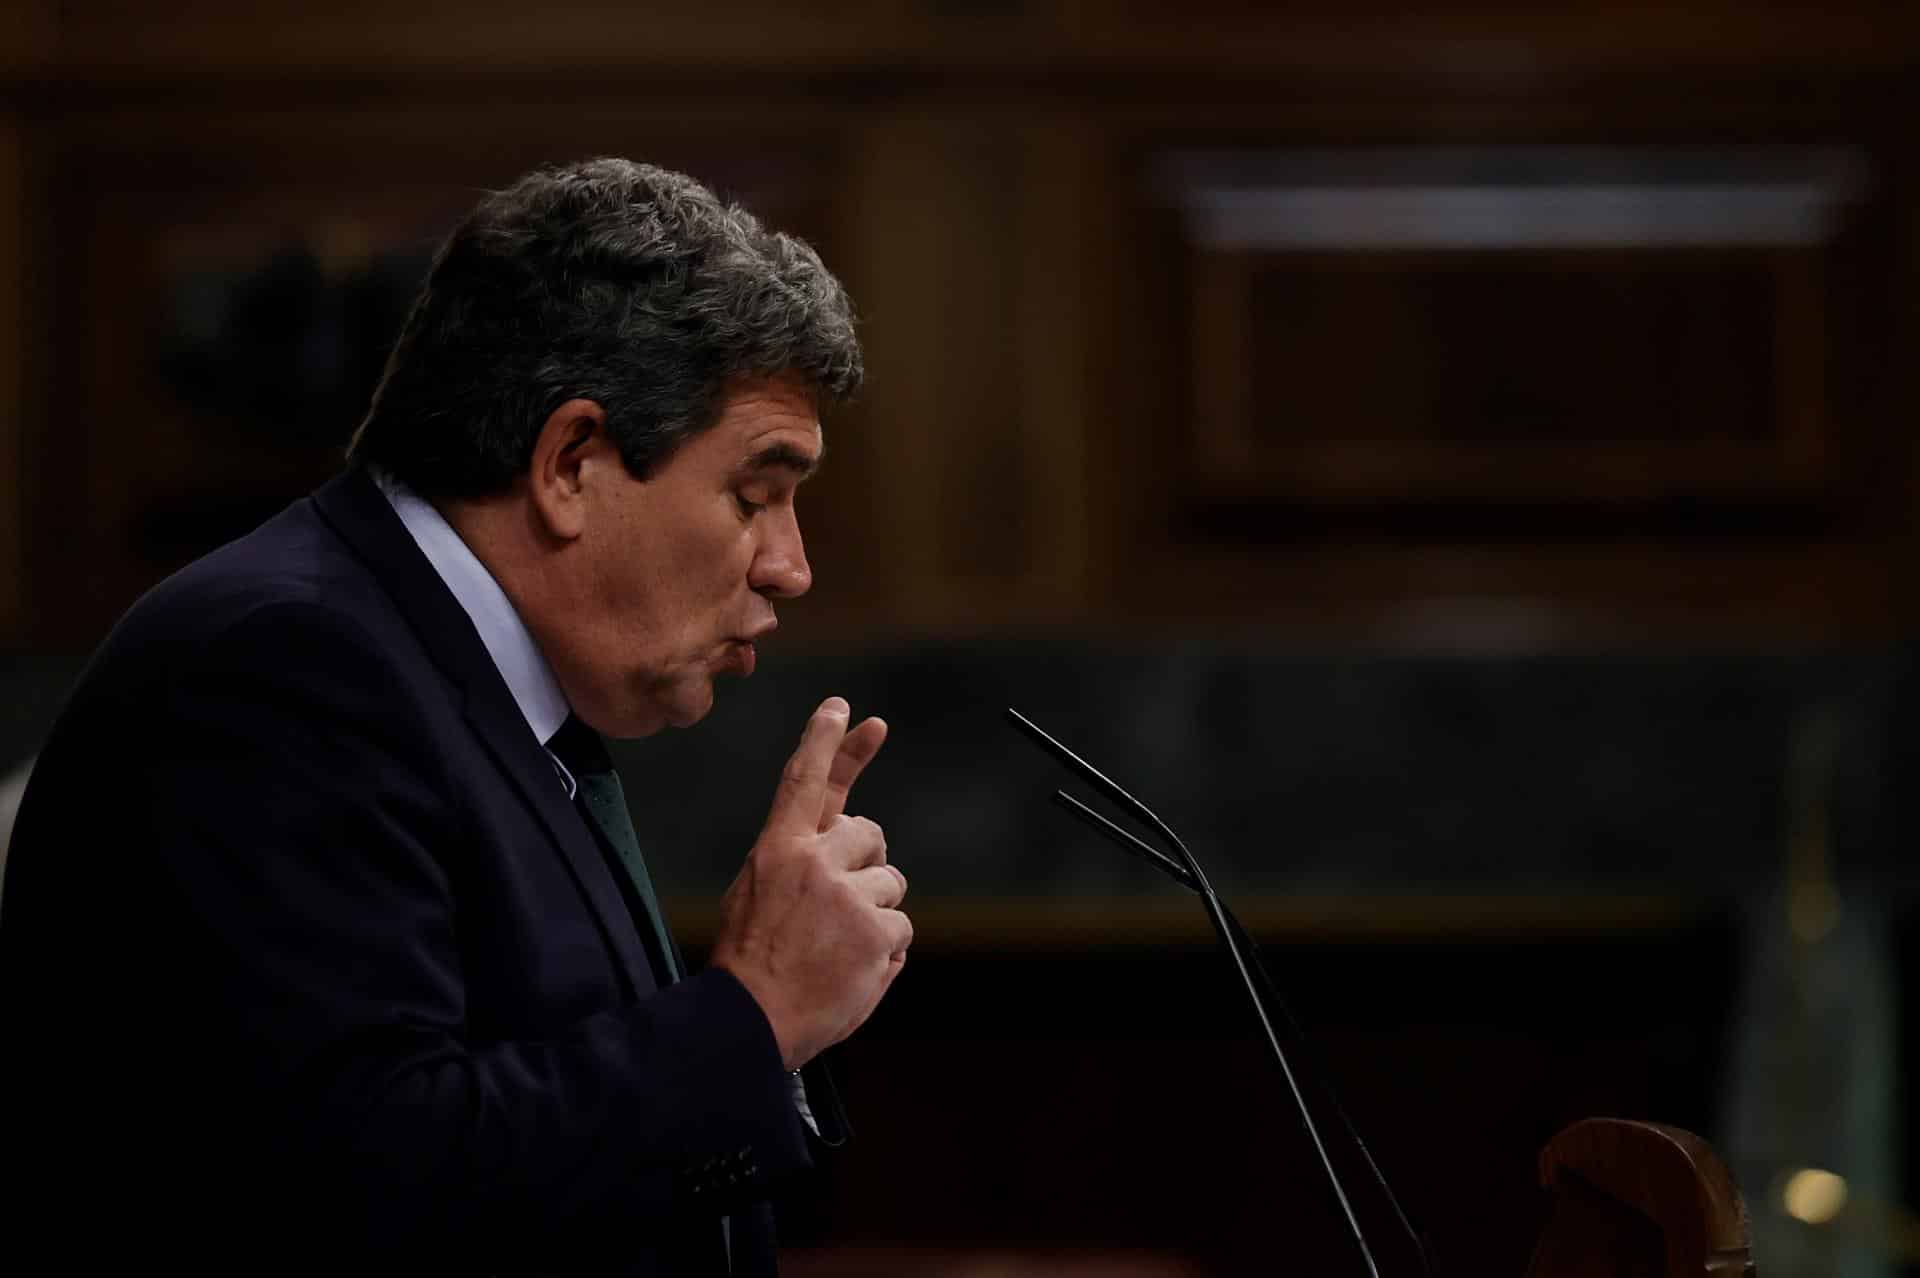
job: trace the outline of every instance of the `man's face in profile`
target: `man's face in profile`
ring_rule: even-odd
[[[699,721],[713,706],[713,678],[720,673],[751,674],[755,663],[755,641],[776,627],[773,601],[803,595],[812,584],[794,504],[796,489],[821,458],[823,438],[813,397],[798,383],[775,379],[740,384],[726,395],[717,424],[682,444],[643,481],[616,465],[598,467],[592,491],[592,514],[578,550],[583,557],[579,606],[563,619],[545,646],[575,713],[606,735],[632,738]]]

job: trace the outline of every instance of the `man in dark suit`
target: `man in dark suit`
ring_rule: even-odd
[[[718,674],[750,673],[776,604],[810,586],[793,497],[823,449],[817,408],[857,387],[861,360],[844,292],[811,250],[671,172],[607,159],[533,174],[482,201],[442,248],[340,477],[247,536],[168,579],[133,608],[96,655],[45,746],[18,818],[0,910],[1,1153],[15,1196],[6,1247],[55,1246],[63,1264],[132,1257],[219,1271],[365,1266],[428,1271],[763,1275],[775,1270],[768,1191],[809,1164],[808,1140],[842,1137],[830,1083],[801,1069],[866,1019],[899,970],[912,935],[879,827],[843,811],[849,789],[886,734],[830,697],[810,720],[728,896],[708,969],[688,974],[667,932],[601,736],[637,737],[703,717]]]

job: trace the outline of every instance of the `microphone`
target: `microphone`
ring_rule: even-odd
[[[1284,1021],[1297,1044],[1306,1045],[1306,1037],[1285,1007],[1249,936],[1212,887],[1187,846],[1150,808],[1015,709],[1007,707],[1008,719],[1029,739],[1158,836],[1168,850],[1160,850],[1061,789],[1052,797],[1073,815],[1127,851],[1150,864],[1199,897],[1220,942],[1230,956],[1327,1179],[1371,1278],[1381,1278],[1372,1250],[1325,1145],[1274,1024],[1275,1016]],[[1432,1264],[1425,1242],[1409,1219],[1321,1069],[1314,1067],[1309,1053],[1314,1082],[1329,1101],[1338,1120],[1404,1230],[1414,1242],[1427,1278],[1432,1278]]]

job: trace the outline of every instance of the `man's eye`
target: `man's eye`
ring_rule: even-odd
[[[765,509],[765,504],[752,501],[743,493],[735,493],[736,501],[743,515],[750,517]]]

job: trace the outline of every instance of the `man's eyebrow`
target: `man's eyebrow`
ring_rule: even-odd
[[[810,454],[786,443],[773,443],[750,455],[743,463],[742,470],[751,471],[773,468],[782,468],[792,471],[800,478],[804,479],[816,470],[824,453],[824,444],[819,452]]]

